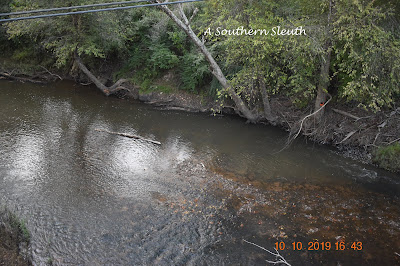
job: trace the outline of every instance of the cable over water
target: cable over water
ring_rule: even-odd
[[[109,11],[124,10],[135,8],[149,7],[178,4],[188,3],[195,2],[201,2],[206,0],[185,0],[181,1],[169,2],[159,3],[145,4],[141,5],[127,6],[100,9],[88,10],[68,12],[51,14],[22,17],[14,18],[0,19],[0,23],[17,21],[33,19],[64,16],[82,14],[93,13]],[[76,9],[90,7],[88,6],[76,6],[74,7],[62,8],[59,10],[67,10],[75,8]],[[46,12],[55,11],[53,10],[49,10],[43,9],[45,10],[41,10],[25,11],[32,13]],[[2,13],[0,16],[5,16],[14,15],[16,14],[10,13]],[[117,1],[115,4],[111,3],[107,3],[102,5],[116,5]],[[131,2],[145,2],[143,1],[128,1]],[[19,13],[22,14],[30,14],[28,13]],[[119,4],[123,2],[118,2]]]

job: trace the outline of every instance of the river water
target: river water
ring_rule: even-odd
[[[24,219],[31,233],[33,261],[37,265],[264,265],[268,259],[272,262],[276,258],[260,248],[244,241],[248,241],[272,251],[277,242],[281,248],[280,253],[291,265],[400,265],[400,176],[365,165],[339,155],[333,150],[300,140],[283,152],[278,152],[285,142],[285,132],[272,127],[245,124],[243,120],[235,117],[215,117],[209,115],[160,110],[154,107],[131,101],[103,97],[93,88],[80,86],[67,82],[44,86],[0,81],[0,204],[7,206]],[[135,140],[95,130],[97,129],[135,134],[162,142],[160,146],[140,140]]]

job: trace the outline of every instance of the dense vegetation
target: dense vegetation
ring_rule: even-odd
[[[291,28],[301,26],[306,29],[307,36],[227,36],[206,35],[206,44],[237,91],[247,101],[251,109],[256,108],[261,97],[259,87],[265,84],[269,95],[280,93],[291,96],[302,107],[313,101],[318,93],[329,93],[343,100],[356,101],[361,105],[376,110],[385,107],[391,107],[398,98],[400,85],[400,45],[399,24],[395,9],[400,7],[397,1],[388,1],[299,0],[275,1],[271,0],[249,1],[210,0],[202,4],[185,4],[185,13],[191,14],[196,6],[200,11],[190,25],[199,36],[208,29],[235,29],[242,26],[246,29],[270,29],[276,26]],[[202,90],[212,95],[221,94],[217,82],[213,81],[207,63],[185,34],[164,14],[155,8],[142,8],[123,11],[109,12],[14,22],[3,25],[1,41],[3,46],[11,47],[14,59],[31,61],[35,59],[48,66],[53,65],[66,71],[73,70],[73,53],[76,47],[86,63],[93,67],[100,63],[118,61],[124,64],[115,71],[115,75],[128,77],[143,87],[151,86],[153,80],[167,71],[173,71],[178,75],[183,89],[198,92]],[[86,4],[103,1],[74,0],[63,1],[23,0],[9,0],[4,2],[0,8],[3,12]],[[5,45],[4,28],[10,41]]]

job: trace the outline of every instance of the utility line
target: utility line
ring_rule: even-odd
[[[88,8],[106,6],[118,5],[123,4],[130,4],[142,2],[148,2],[151,0],[137,0],[133,1],[126,1],[118,2],[104,3],[87,5],[75,6],[46,9],[32,10],[23,11],[8,13],[0,13],[0,18],[1,16],[5,16],[20,15],[25,14],[40,13],[57,11],[70,10],[75,9]]]
[[[82,14],[108,11],[123,10],[135,8],[146,7],[159,6],[175,4],[180,4],[184,3],[197,2],[206,1],[204,0],[183,0],[181,1],[159,3],[157,3],[140,5],[128,6],[111,8],[99,9],[91,10],[79,11],[60,13],[33,16],[4,19],[0,19],[0,23],[5,22],[10,22],[23,20],[34,19],[52,17],[56,17],[70,15]]]

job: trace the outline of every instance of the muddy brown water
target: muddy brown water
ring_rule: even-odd
[[[291,265],[400,265],[400,176],[339,156],[334,150],[300,140],[287,150],[276,154],[285,142],[286,133],[271,127],[245,124],[243,120],[233,117],[214,117],[210,115],[158,110],[153,107],[130,101],[103,97],[93,88],[80,86],[67,82],[44,86],[0,81],[0,204],[8,206],[24,219],[32,235],[32,250],[34,265],[263,265],[276,257],[242,240],[257,244],[272,251],[276,244],[281,245],[280,253]],[[162,146],[96,131],[100,129],[141,135],[162,142]],[[340,241],[345,243],[344,250],[340,250]]]

